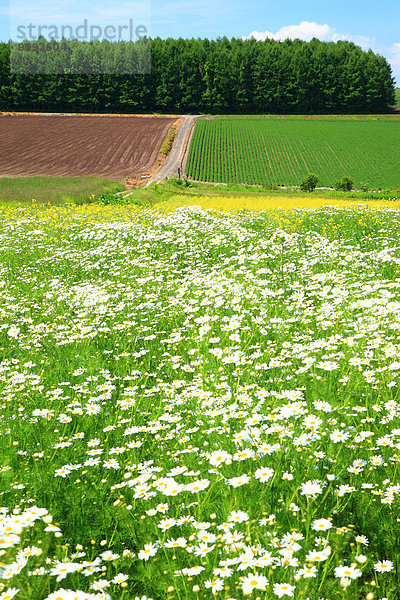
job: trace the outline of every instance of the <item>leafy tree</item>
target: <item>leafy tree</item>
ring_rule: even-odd
[[[311,173],[309,173],[302,181],[300,184],[300,188],[302,191],[309,192],[313,192],[317,186],[318,182],[318,178],[315,174]]]
[[[347,176],[343,175],[340,180],[336,181],[334,186],[336,190],[341,191],[351,191],[353,188],[353,180]]]

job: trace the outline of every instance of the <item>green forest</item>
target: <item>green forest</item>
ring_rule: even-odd
[[[395,102],[396,102],[395,106],[398,108],[400,108],[400,88],[396,88],[395,93]]]
[[[13,45],[10,71],[10,44],[0,43],[0,111],[16,111],[89,112],[227,114],[279,114],[382,113],[395,103],[395,89],[390,66],[384,57],[345,41],[332,42],[289,40],[281,42],[269,39],[263,41],[221,38],[215,41],[204,39],[156,39],[133,42],[114,42],[105,41],[83,42],[74,40],[64,43],[61,50],[41,52],[28,51],[28,47],[39,42],[25,42],[23,47]]]

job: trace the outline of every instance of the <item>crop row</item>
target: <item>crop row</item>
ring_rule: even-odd
[[[400,185],[400,176],[396,165],[400,164],[400,122],[379,120],[348,121],[267,119],[221,118],[210,120],[201,120],[196,125],[189,153],[186,174],[196,180],[216,182],[258,184],[297,185],[307,172],[313,172],[317,174],[322,185],[330,186],[343,175],[349,175],[358,186],[363,183],[373,187],[395,187]]]

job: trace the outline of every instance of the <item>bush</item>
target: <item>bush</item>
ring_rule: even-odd
[[[334,186],[336,190],[341,191],[351,191],[353,187],[353,181],[347,176],[342,176],[342,178],[336,182]]]
[[[310,192],[314,191],[318,183],[318,178],[315,174],[311,173],[309,173],[303,180],[300,185],[300,189],[303,191]]]
[[[116,194],[108,192],[105,192],[98,197],[98,202],[104,205],[125,205],[134,203],[131,196],[124,197],[124,196],[120,194]],[[127,195],[129,192],[127,189]]]
[[[175,177],[171,177],[173,178],[168,179],[167,184],[168,184],[172,187],[182,188],[193,187],[191,183],[187,177],[183,177],[179,179]]]
[[[172,148],[175,137],[176,131],[176,127],[174,124],[170,129],[167,135],[162,144],[160,151],[164,156],[168,155]]]

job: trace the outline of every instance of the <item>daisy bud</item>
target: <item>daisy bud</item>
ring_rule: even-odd
[[[355,557],[358,563],[363,564],[367,561],[367,556],[361,554]]]

